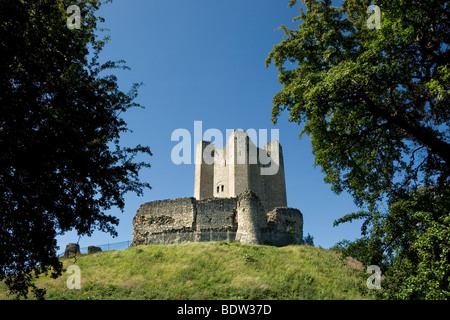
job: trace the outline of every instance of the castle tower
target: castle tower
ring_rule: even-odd
[[[234,130],[229,137],[225,147],[216,149],[213,143],[202,141],[196,146],[194,197],[153,201],[141,205],[133,220],[133,237],[132,246],[147,244],[165,244],[206,241],[238,241],[249,244],[264,244],[280,246],[302,243],[303,233],[303,215],[299,210],[287,207],[284,169],[282,148],[277,140],[269,142],[262,148],[258,148],[249,137],[257,138],[254,130],[246,132]],[[259,133],[259,143],[268,141]]]
[[[269,211],[277,207],[286,207],[287,205],[283,158],[281,146],[278,141],[272,141],[266,144],[263,149],[256,146],[245,131],[234,130],[227,140],[226,147],[215,149],[213,144],[203,141],[197,145],[196,152],[195,184],[194,197],[199,200],[210,198],[224,198],[237,197],[246,190],[250,190],[258,196],[265,210]]]

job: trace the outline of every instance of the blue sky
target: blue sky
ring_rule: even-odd
[[[108,234],[96,231],[92,237],[82,237],[79,242],[81,247],[132,240],[132,219],[141,204],[149,201],[194,196],[194,164],[173,165],[171,158],[171,150],[178,142],[171,141],[172,131],[183,127],[194,134],[194,121],[202,121],[203,132],[210,128],[219,129],[225,135],[226,129],[279,129],[280,141],[283,147],[288,205],[302,211],[304,218],[304,234],[312,234],[316,245],[328,248],[343,239],[352,240],[360,236],[360,223],[344,224],[333,228],[333,221],[357,209],[349,195],[345,194],[337,195],[332,192],[330,185],[324,183],[320,167],[314,168],[314,159],[308,135],[298,139],[301,126],[287,121],[287,114],[283,113],[275,126],[271,121],[272,98],[282,88],[277,79],[278,73],[273,65],[265,69],[265,60],[273,46],[282,40],[284,32],[275,30],[283,24],[294,29],[299,22],[293,23],[291,19],[299,14],[299,6],[287,8],[288,0],[115,0],[101,9],[99,15],[107,19],[103,26],[110,29],[111,42],[103,50],[101,57],[104,61],[124,59],[131,70],[114,72],[123,91],[128,91],[134,82],[143,82],[136,100],[146,109],[131,109],[123,116],[132,132],[122,135],[123,146],[149,145],[154,156],[142,160],[149,161],[152,167],[141,172],[141,179],[150,183],[152,190],[146,190],[143,197],[127,194],[125,212],[113,208],[109,213],[119,217],[118,237],[113,238]],[[61,252],[69,242],[78,242],[78,237],[74,231],[57,238]]]

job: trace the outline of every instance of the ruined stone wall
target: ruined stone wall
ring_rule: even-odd
[[[302,244],[303,240],[303,217],[300,211],[297,209],[285,207],[277,207],[267,214],[262,203],[257,195],[251,191],[248,190],[238,197],[238,227],[236,235],[236,239],[243,243],[254,244],[266,244],[278,246],[284,246],[292,244]]]
[[[213,198],[199,201],[194,198],[180,198],[178,199],[149,202],[142,205],[133,220],[133,238],[132,245],[153,244],[162,244],[198,241],[234,240],[237,227],[236,209],[237,203],[237,198]]]
[[[211,241],[229,241],[238,240],[243,243],[254,244],[268,244],[280,246],[301,243],[303,222],[300,211],[289,208],[276,208],[267,214],[258,196],[254,193],[248,190],[235,198],[213,198],[199,201],[194,198],[184,198],[150,202],[142,204],[133,220],[133,237],[132,246],[150,244],[166,244],[188,242]]]
[[[251,191],[247,190],[238,197],[238,206],[237,210],[238,216],[238,227],[236,237],[236,239],[242,243],[251,244],[260,244],[265,243],[261,234],[261,229],[265,227],[267,222],[267,218],[265,214],[264,208],[256,194]]]
[[[178,198],[180,199],[155,201],[142,204],[138,210],[136,215],[133,220],[133,238],[132,245],[148,244],[147,241],[148,236],[154,234],[184,232],[192,232],[195,225],[196,213],[196,202],[195,198]]]
[[[237,213],[236,209],[237,205],[237,198],[222,198],[220,199],[210,199],[199,201],[197,203],[197,212],[195,228],[198,231],[208,230],[223,231],[236,231],[237,227]]]
[[[285,246],[291,244],[303,244],[303,217],[301,213],[298,209],[285,207],[280,207],[270,211],[267,215],[267,225],[261,232],[265,243],[271,244],[277,246]]]

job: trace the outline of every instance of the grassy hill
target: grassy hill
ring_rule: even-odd
[[[234,242],[214,242],[210,243],[190,243],[164,246],[158,245],[132,247],[122,251],[110,251],[62,259],[65,270],[70,265],[77,265],[81,271],[81,289],[67,289],[66,282],[70,274],[65,273],[57,279],[41,276],[37,281],[37,286],[47,290],[46,299],[209,299],[369,299],[373,298],[365,283],[366,276],[362,270],[351,266],[348,261],[340,259],[336,253],[330,250],[308,246],[291,246],[279,248],[275,247],[244,245]],[[0,299],[12,299],[8,295],[4,284],[0,282]]]

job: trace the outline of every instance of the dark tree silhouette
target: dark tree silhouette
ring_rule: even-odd
[[[134,157],[140,153],[151,155],[150,149],[139,145],[132,148],[124,148],[119,145],[120,134],[128,129],[120,114],[130,108],[140,106],[134,102],[139,85],[135,84],[127,94],[119,90],[116,77],[112,75],[101,76],[100,72],[116,68],[125,68],[123,61],[99,63],[99,54],[106,42],[98,37],[98,25],[103,19],[94,15],[101,5],[101,1],[93,0],[70,1],[54,0],[1,1],[0,7],[0,170],[0,279],[4,279],[12,292],[26,298],[30,286],[38,297],[42,297],[43,291],[33,286],[33,278],[48,270],[55,277],[61,274],[61,265],[56,255],[56,235],[75,229],[79,235],[89,235],[96,229],[116,235],[114,226],[118,224],[118,218],[104,213],[113,206],[124,209],[124,194],[129,191],[140,194],[150,185],[137,180],[140,169],[150,166],[146,162],[134,162]],[[81,10],[81,29],[69,29],[66,23],[69,16],[65,10],[75,3]]]

